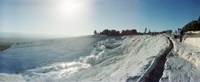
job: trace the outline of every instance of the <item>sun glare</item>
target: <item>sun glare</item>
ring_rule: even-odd
[[[86,9],[86,5],[87,6],[85,2],[83,1],[85,0],[61,0],[58,5],[58,9],[60,13],[61,14],[67,16],[71,16],[82,15],[79,13],[83,13]]]
[[[58,0],[57,2],[56,0],[56,5],[53,7],[57,8],[55,9],[56,13],[55,16],[57,20],[55,23],[58,24],[54,26],[57,28],[53,29],[53,32],[59,32],[59,34],[73,35],[77,36],[75,35],[84,35],[88,33],[87,22],[89,18],[91,11],[91,3],[90,5],[91,1],[92,0]]]

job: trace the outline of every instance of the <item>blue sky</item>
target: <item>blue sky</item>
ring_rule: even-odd
[[[200,15],[200,0],[0,0],[0,31],[14,32],[33,33],[46,34],[69,35],[71,36],[76,35],[83,35],[92,34],[94,30],[100,31],[104,29],[115,29],[119,30],[126,29],[136,29],[143,32],[146,27],[152,31],[160,31],[170,29],[175,30],[175,29],[183,27],[184,25],[192,20],[198,19]]]

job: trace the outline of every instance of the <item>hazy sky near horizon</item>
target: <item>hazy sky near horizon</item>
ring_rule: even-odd
[[[79,35],[83,35],[92,34],[94,30],[100,31],[104,29],[115,29],[119,30],[126,29],[136,29],[143,32],[146,27],[152,31],[158,31],[170,29],[176,29],[182,27],[187,23],[198,18],[200,15],[200,0],[0,0],[0,31],[13,32],[32,33],[47,34],[66,35],[70,36]]]

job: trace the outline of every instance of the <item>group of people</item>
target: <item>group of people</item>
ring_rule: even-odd
[[[179,28],[177,33],[177,31],[176,30],[174,37],[175,39],[179,38],[181,43],[183,38],[184,33],[183,30]]]

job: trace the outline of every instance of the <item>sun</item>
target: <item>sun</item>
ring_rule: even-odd
[[[61,0],[59,4],[58,5],[58,9],[61,14],[68,16],[73,16],[78,15],[84,11],[86,6],[86,3],[85,5],[84,0]]]
[[[56,14],[54,14],[54,18],[56,21],[52,24],[56,24],[53,26],[55,27],[52,31],[52,32],[60,34],[73,36],[80,35],[87,35],[85,34],[90,33],[89,30],[88,25],[88,21],[90,18],[92,11],[91,3],[92,4],[91,0],[56,0],[54,4],[53,8],[55,12],[52,12]]]

